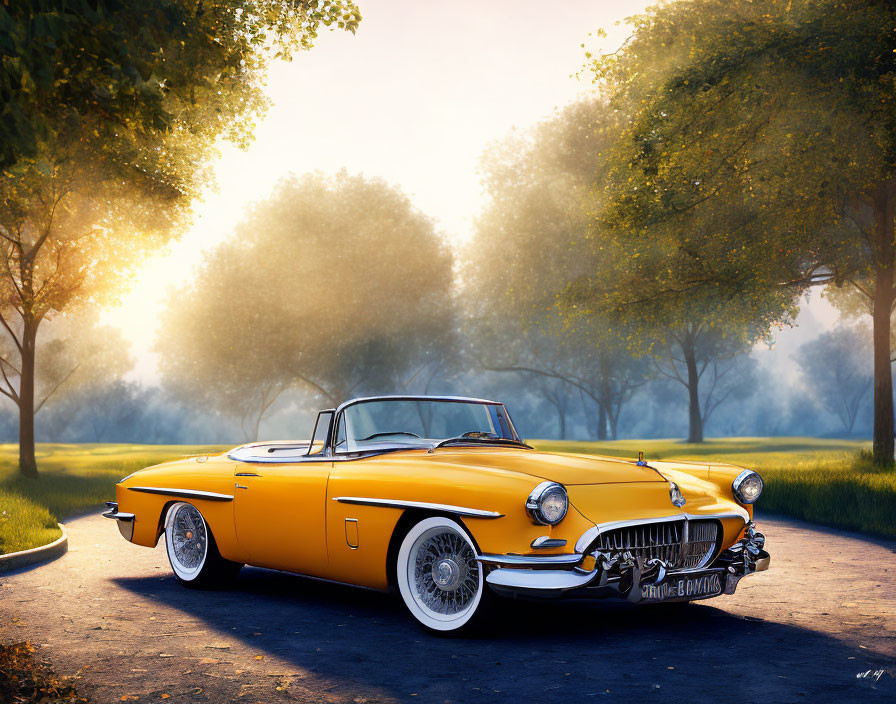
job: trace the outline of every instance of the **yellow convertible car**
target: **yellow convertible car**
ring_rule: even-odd
[[[236,575],[244,563],[382,590],[397,590],[410,613],[426,628],[444,632],[468,628],[481,618],[493,596],[616,598],[648,603],[698,600],[733,593],[740,578],[769,567],[764,536],[753,529],[752,506],[764,488],[758,473],[729,465],[659,462],[540,452],[523,443],[502,403],[468,398],[403,396],[356,399],[319,413],[310,442],[251,443],[219,455],[188,458],[140,470],[120,481],[106,516],[115,520],[123,537],[136,544],[153,548],[163,534],[176,579],[189,586],[209,586]]]

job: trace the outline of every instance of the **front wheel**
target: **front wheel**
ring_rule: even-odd
[[[168,558],[175,575],[182,584],[193,587],[204,587],[217,586],[235,577],[242,565],[232,562],[221,557],[213,536],[199,510],[192,505],[184,502],[172,504],[166,515],[165,526],[165,536]]]
[[[397,558],[397,582],[402,599],[413,617],[427,629],[443,633],[469,630],[480,621],[485,610],[483,602],[488,593],[484,591],[484,575],[473,542],[463,527],[453,520],[443,517],[433,517],[422,520],[412,527],[402,541]]]

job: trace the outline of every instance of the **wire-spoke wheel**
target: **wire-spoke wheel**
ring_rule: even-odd
[[[236,575],[242,565],[221,558],[207,523],[197,508],[189,503],[179,502],[170,506],[165,521],[165,536],[167,552],[170,564],[178,580],[190,586],[209,586]]]
[[[413,616],[425,627],[440,632],[455,631],[469,625],[477,614],[483,597],[484,577],[474,544],[464,529],[455,521],[442,517],[426,518],[413,526],[404,539],[399,550],[397,562],[397,581],[403,601]]]

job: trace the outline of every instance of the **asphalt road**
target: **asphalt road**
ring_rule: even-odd
[[[596,603],[509,604],[498,614],[489,637],[450,639],[428,636],[411,623],[396,598],[260,569],[245,569],[232,589],[208,592],[185,589],[174,581],[162,544],[152,551],[124,542],[113,523],[92,514],[68,523],[70,553],[52,563],[0,577],[0,641],[31,640],[62,675],[78,677],[78,687],[96,702],[357,702],[503,702],[554,701],[697,702],[701,701],[794,702],[896,701],[896,542],[869,540],[856,535],[783,520],[759,520],[772,556],[771,570],[742,581],[736,595],[681,607]]]

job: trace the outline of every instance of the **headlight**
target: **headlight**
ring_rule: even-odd
[[[764,488],[764,484],[760,475],[754,471],[750,470],[745,470],[736,477],[732,484],[732,490],[735,497],[738,501],[744,504],[753,504],[760,496]]]
[[[530,494],[526,502],[526,507],[534,523],[544,525],[554,525],[562,521],[568,511],[568,497],[565,488],[560,484],[553,482],[544,482],[536,487]]]

